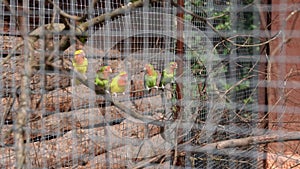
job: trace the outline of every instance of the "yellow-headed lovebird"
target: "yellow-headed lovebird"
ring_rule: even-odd
[[[109,90],[109,85],[110,75],[112,72],[112,70],[110,66],[102,66],[96,73],[95,81],[95,85],[99,86],[101,91],[106,91],[104,92],[109,93],[108,88]]]
[[[150,92],[152,87],[157,88],[158,88],[157,84],[158,74],[156,70],[155,72],[153,65],[149,64],[146,64],[144,68],[145,73],[144,76],[144,86],[147,91]]]
[[[76,70],[80,73],[85,74],[87,70],[88,65],[88,61],[86,57],[85,56],[85,52],[82,50],[79,50],[75,51],[73,60],[72,61],[73,66],[75,69]]]
[[[126,88],[126,87],[128,84],[128,76],[126,72],[124,71],[121,72],[116,76],[112,79],[110,86],[110,91],[113,95],[117,95],[117,93],[123,93],[124,96]]]
[[[80,73],[84,75],[87,71],[88,65],[88,61],[85,55],[85,52],[82,50],[76,50],[74,54],[74,58],[72,59],[72,63],[75,70]],[[76,82],[76,84],[79,84],[80,83],[77,79]]]
[[[177,66],[177,63],[175,62],[170,62],[167,67],[163,70],[160,81],[159,87],[163,88],[161,89],[163,90],[166,84],[167,85],[169,83],[175,83],[175,78]]]

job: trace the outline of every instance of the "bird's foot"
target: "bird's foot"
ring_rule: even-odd
[[[117,93],[113,92],[112,95],[113,97],[117,97]]]
[[[143,93],[147,95],[148,94],[150,93],[150,88],[146,87]]]
[[[155,89],[158,89],[158,86],[154,86]]]
[[[150,88],[148,87],[146,87],[146,91],[149,92],[150,90]]]
[[[105,90],[106,95],[107,94],[109,94],[111,93],[107,90]]]

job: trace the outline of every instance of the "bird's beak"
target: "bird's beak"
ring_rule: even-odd
[[[112,69],[110,67],[109,72],[112,73]]]

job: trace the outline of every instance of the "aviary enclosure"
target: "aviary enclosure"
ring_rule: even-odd
[[[263,30],[263,14],[270,13],[271,4],[249,0],[199,0],[183,1],[135,0],[131,1],[115,0],[0,0],[0,43],[1,47],[0,88],[1,103],[0,108],[0,168],[150,168],[298,168],[299,160],[297,127],[285,131],[280,127],[275,130],[271,128],[270,112],[275,111],[267,102],[268,97],[263,95],[267,90],[263,83],[269,80],[270,70],[267,45],[279,36],[278,32],[269,37],[262,35]],[[112,79],[122,72],[127,72],[124,92],[113,92],[111,85],[105,91],[94,81],[101,66],[110,66],[111,70],[107,84],[113,84]],[[145,86],[145,64],[152,64],[157,74],[156,84],[148,90]],[[79,72],[74,65],[76,57],[74,53],[79,50],[83,50],[88,63],[85,73]],[[170,62],[176,62],[177,66],[173,74],[171,82],[162,87],[159,83],[164,78],[163,71],[168,67]],[[286,122],[281,118],[277,118],[276,124]],[[280,99],[272,106],[279,106]]]

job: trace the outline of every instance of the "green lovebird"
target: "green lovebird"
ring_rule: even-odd
[[[177,63],[175,62],[170,62],[167,67],[163,70],[160,81],[159,85],[162,89],[163,90],[165,86],[169,83],[175,83],[175,78],[177,66]]]
[[[74,58],[72,59],[72,63],[75,70],[80,73],[84,75],[87,71],[88,65],[88,61],[85,55],[85,52],[82,50],[76,50],[74,54]],[[81,81],[77,80],[75,81],[76,85],[79,84],[81,83],[79,82]]]
[[[110,75],[112,72],[112,70],[110,66],[102,66],[96,73],[95,81],[95,85],[99,86],[100,90],[104,92],[109,93],[109,85]]]
[[[149,64],[146,64],[144,68],[145,73],[144,76],[144,84],[145,90],[146,88],[149,93],[150,93],[152,87],[157,88],[158,88],[157,83],[158,74],[156,70],[155,72],[153,65]]]
[[[128,76],[126,72],[124,71],[123,71],[118,74],[118,75],[113,78],[110,84],[110,92],[114,95],[116,96],[118,92],[119,93],[123,93],[123,95],[125,95],[125,91],[128,84],[127,81],[128,83]]]
[[[176,90],[176,86],[175,81],[176,70],[178,66],[176,62],[170,62],[167,66],[162,72],[162,74],[160,80],[159,86],[163,92],[164,90],[165,86],[170,83],[171,83],[171,85],[170,87],[172,91],[171,95],[171,99],[166,99],[164,91],[162,94],[161,96],[162,98],[162,104],[165,105],[167,101],[171,101],[171,107],[170,107],[172,112],[176,112],[177,111],[176,102],[177,102],[175,90]],[[165,111],[164,114],[166,113]]]

